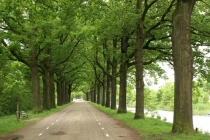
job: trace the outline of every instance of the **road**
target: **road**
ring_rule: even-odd
[[[84,101],[79,101],[74,103],[68,107],[52,115],[45,118],[37,123],[33,125],[28,126],[3,138],[0,138],[0,140],[57,140],[141,140],[137,133],[137,132],[126,126],[121,122],[116,120],[102,112],[97,109]]]
[[[206,115],[207,116],[193,116],[193,122],[194,128],[197,128],[204,133],[210,133],[210,117]],[[162,119],[166,118],[166,122],[173,123],[173,112],[171,111],[167,111],[157,110],[157,114],[161,116],[161,120]],[[130,111],[134,113],[135,113],[135,108],[126,108]]]

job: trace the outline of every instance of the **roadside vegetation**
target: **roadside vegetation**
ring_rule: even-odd
[[[151,111],[154,110],[158,110],[173,111],[174,107],[174,83],[172,82],[166,82],[166,83],[159,88],[160,89],[155,89],[145,88],[145,95],[144,99],[145,103],[145,107],[146,109]],[[197,82],[193,82],[192,99],[193,115],[207,115],[208,112],[210,112],[210,95],[209,93],[210,89],[209,83],[203,80],[198,80]],[[127,106],[130,107],[135,107],[136,101],[135,103],[135,99],[136,97],[134,88],[129,87],[127,93]]]
[[[122,114],[117,114],[116,111],[109,108],[104,107],[95,103],[90,102],[90,104],[94,106],[105,113],[110,115],[114,118],[118,120],[122,121],[127,125],[134,129],[138,132],[139,136],[143,137],[146,140],[189,140],[209,140],[210,138],[210,137],[209,133],[203,134],[201,132],[197,132],[195,135],[191,136],[182,134],[183,135],[175,135],[171,133],[171,130],[172,124],[156,118],[149,117],[145,117],[145,119],[142,119],[138,120],[132,119],[133,115],[134,114],[130,112]]]
[[[18,123],[16,116],[14,112],[14,115],[9,115],[1,117],[0,118],[0,137],[1,137],[7,134],[18,130],[24,127],[29,125],[34,124],[39,121],[45,117],[57,112],[72,104],[73,103],[69,103],[62,106],[59,106],[50,110],[44,110],[40,113],[34,114],[32,110],[26,113],[30,115],[29,118],[23,119],[22,116],[19,122]]]

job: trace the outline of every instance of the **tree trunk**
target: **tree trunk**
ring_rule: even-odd
[[[91,102],[94,102],[94,88],[92,88],[91,91]]]
[[[69,98],[68,102],[71,102],[72,100],[71,96],[72,90],[72,84],[70,84],[69,87]]]
[[[59,70],[56,74],[57,76],[57,82],[56,80],[57,86],[57,105],[60,106],[62,105],[62,86],[61,73]]]
[[[96,82],[97,80],[95,78],[94,91],[94,103],[97,103],[97,86]]]
[[[111,84],[112,88],[111,101],[111,109],[116,109],[116,81],[117,73],[116,75],[117,71],[117,61],[115,57],[116,57],[116,50],[117,44],[117,40],[113,40],[113,53],[112,68],[112,76],[111,81],[112,79],[112,86]]]
[[[56,108],[55,97],[55,88],[54,75],[54,71],[52,70],[50,70],[50,86],[51,98],[52,108]]]
[[[38,113],[42,111],[41,105],[40,90],[40,82],[38,69],[38,65],[37,63],[38,61],[37,58],[38,60],[37,55],[37,50],[36,48],[32,43],[31,47],[32,51],[31,52],[31,65],[30,67],[32,75],[32,85],[33,97],[34,101],[33,106],[33,111],[34,113]]]
[[[51,99],[50,83],[50,75],[49,71],[45,68],[44,67],[42,76],[43,84],[43,109],[50,110],[52,108]]]
[[[62,105],[65,104],[65,97],[66,99],[65,94],[66,96],[65,92],[66,88],[65,89],[66,84],[64,80],[62,82],[62,86],[61,99]]]
[[[135,58],[136,76],[136,111],[134,117],[134,119],[139,119],[144,118],[144,88],[143,71],[143,53],[144,55],[143,48],[143,43],[144,39],[143,32],[143,21],[140,19],[139,19],[136,25],[137,25],[136,36],[136,43]],[[139,12],[141,7],[142,1],[140,0],[138,0],[136,5],[137,13]]]
[[[175,82],[174,109],[174,118],[173,122],[172,133],[182,133],[191,135],[194,134],[192,116],[192,90],[193,68],[193,52],[191,47],[190,38],[191,16],[196,0],[178,0],[175,11],[174,11],[173,16],[173,20],[172,43],[172,48],[174,65],[175,77]]]
[[[104,74],[103,83],[103,88],[102,101],[102,106],[105,106],[106,92],[106,87],[105,76]]]
[[[97,87],[97,104],[100,104],[100,84],[98,82]]]
[[[65,102],[63,103],[67,104],[69,101],[69,97],[70,99],[69,94],[69,87],[67,83],[65,83]]]
[[[89,101],[89,92],[85,93],[86,97],[86,101]]]
[[[110,78],[107,74],[107,79],[106,83],[107,81],[106,86],[106,105],[104,106],[109,107],[110,107]],[[110,71],[110,65],[108,61],[107,62],[107,69],[106,67],[108,74]]]
[[[62,104],[61,98],[62,94],[61,92],[62,84],[61,80],[57,80],[57,105],[59,106],[63,105]]]
[[[120,83],[119,100],[119,105],[117,113],[127,113],[126,103],[127,81],[127,62],[128,64],[127,57],[127,53],[128,41],[128,37],[123,37],[121,40],[121,52],[122,56],[121,56],[120,73]]]
[[[91,91],[90,91],[86,94],[88,94],[87,100],[90,101],[91,101]]]

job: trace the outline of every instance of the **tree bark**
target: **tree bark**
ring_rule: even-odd
[[[56,72],[57,80],[56,79],[57,87],[57,105],[60,106],[62,105],[62,83],[61,72],[59,70]]]
[[[41,66],[42,70],[43,87],[43,108],[49,110],[56,107],[55,102],[55,97],[54,80],[54,72],[52,68],[50,66],[50,61],[51,61],[49,56],[45,58],[42,63],[43,65]],[[48,47],[45,51],[46,56],[47,55],[50,55],[51,51],[50,47],[49,49]]]
[[[54,71],[52,70],[49,71],[50,75],[50,86],[51,98],[52,108],[56,108],[55,97],[55,88],[54,75]]]
[[[50,83],[50,74],[48,70],[44,68],[42,74],[43,72],[42,76],[43,74],[42,78],[43,82],[43,109],[50,110],[52,108],[51,99]]]
[[[107,79],[106,83],[107,81],[106,86],[106,105],[104,106],[109,107],[110,107],[110,78],[107,74]],[[110,65],[108,61],[107,62],[107,69],[106,67],[108,74],[110,71]]]
[[[175,89],[174,102],[174,118],[173,122],[172,133],[182,133],[191,135],[194,134],[192,116],[192,91],[193,69],[193,52],[191,47],[190,38],[191,17],[194,5],[195,5],[196,0],[178,0],[175,11],[174,11],[173,16],[173,20],[172,43],[172,48],[174,65],[175,77],[175,86],[174,91]]]
[[[143,47],[144,36],[143,31],[143,22],[140,18],[137,22],[136,39],[135,60],[136,74],[136,111],[134,117],[134,119],[139,119],[144,118],[144,88],[143,71],[143,56],[144,52]],[[142,1],[140,0],[138,0],[136,6],[137,12],[138,14],[141,9]]]
[[[103,86],[102,84],[103,88],[102,99],[102,106],[105,106],[105,103],[106,99],[105,101],[106,97],[106,84],[105,79],[105,75],[104,73],[103,80]]]
[[[65,90],[64,95],[65,93],[64,104],[70,103],[69,102],[69,97],[70,99],[69,93],[69,89],[70,91],[69,86],[66,81],[65,83]]]
[[[127,85],[127,67],[128,63],[127,59],[127,55],[128,41],[128,37],[122,37],[121,40],[121,56],[122,54],[121,58],[120,71],[120,83],[119,100],[119,105],[117,113],[127,113],[126,103],[126,99]]]
[[[102,91],[100,89],[101,87],[99,82],[97,85],[97,104],[98,104],[102,103],[100,101],[101,98],[100,93],[101,95],[100,91]]]
[[[96,89],[97,85],[95,84],[94,83],[93,92],[93,102],[96,103],[96,99],[97,99],[96,95],[96,91],[97,87]]]
[[[62,85],[61,92],[62,90],[61,95],[61,100],[62,104],[65,104],[65,100],[66,96],[65,91],[66,93],[65,89],[66,91],[66,84],[64,80],[62,81]]]
[[[57,83],[57,105],[60,106],[62,105],[61,96],[61,88],[62,84],[61,80],[58,80]]]
[[[117,81],[116,83],[117,75],[117,65],[116,54],[117,40],[113,40],[113,53],[112,68],[112,79],[111,77],[112,83],[111,81],[112,85],[110,86],[112,86],[111,101],[111,109],[116,109],[116,85]]]
[[[71,102],[72,100],[71,93],[72,95],[72,84],[69,84],[69,98],[68,102]]]
[[[32,85],[33,97],[34,101],[33,106],[33,112],[38,113],[42,111],[41,105],[40,90],[40,81],[39,77],[38,66],[37,61],[38,63],[37,56],[37,51],[36,47],[32,45],[31,48],[32,49],[31,54],[31,65],[30,67],[32,75]]]
[[[92,86],[91,93],[91,102],[94,102],[94,88]]]

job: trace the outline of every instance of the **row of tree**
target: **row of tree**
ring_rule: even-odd
[[[31,84],[33,95],[33,112],[39,112],[43,109],[50,109],[56,107],[56,101],[58,105],[60,105],[70,102],[71,91],[74,89],[73,82],[76,86],[75,80],[77,79],[78,68],[85,63],[81,61],[75,62],[76,58],[80,57],[79,48],[80,50],[80,44],[83,37],[80,29],[79,29],[79,21],[77,15],[78,11],[77,9],[79,2],[53,1],[21,1],[17,3],[15,0],[6,0],[1,2],[0,8],[1,10],[0,21],[1,27],[0,31],[1,47],[1,54],[4,59],[2,62],[6,59],[9,64],[9,61],[19,61],[26,65],[30,71],[32,84]],[[57,90],[57,100],[55,97],[55,90]],[[43,91],[43,96],[41,93],[41,88]],[[43,88],[39,87],[43,84]]]
[[[135,80],[136,98],[135,97],[136,105],[136,111],[134,119],[139,119],[144,118],[144,76],[148,73],[155,76],[164,74],[157,62],[160,61],[167,61],[174,67],[175,73],[174,107],[174,121],[172,131],[174,133],[179,133],[194,134],[192,118],[192,83],[194,72],[196,72],[196,76],[204,75],[208,77],[206,72],[200,72],[204,67],[207,68],[205,54],[208,49],[204,50],[199,47],[204,46],[208,46],[209,42],[209,32],[206,25],[208,18],[207,14],[209,10],[202,10],[201,6],[208,7],[209,5],[203,1],[196,4],[196,0],[192,1],[188,0],[168,1],[163,4],[163,3],[157,0],[151,1],[144,0],[146,1],[136,0],[138,1],[118,1],[100,2],[97,4],[92,4],[93,8],[98,10],[96,14],[94,10],[94,16],[96,16],[95,23],[92,27],[95,33],[90,40],[95,40],[92,44],[93,53],[93,57],[90,61],[95,73],[95,80],[90,91],[86,93],[88,99],[116,110],[116,85],[117,77],[119,77],[119,106],[117,112],[120,113],[126,113],[126,91],[127,83],[131,81],[128,78]],[[203,28],[199,28],[197,24],[198,22],[204,26]],[[103,89],[102,95],[100,93],[101,89]],[[107,81],[103,81],[105,76]],[[193,11],[194,7],[197,8]],[[191,22],[191,16],[192,20],[192,25]]]
[[[50,109],[56,106],[56,101],[59,106],[70,101],[72,90],[86,92],[86,98],[103,105],[112,109],[116,109],[116,105],[117,85],[119,85],[119,102],[118,113],[126,113],[126,97],[127,85],[130,84],[136,89],[136,108],[135,119],[144,119],[144,76],[149,75],[155,79],[159,76],[164,76],[164,71],[157,62],[168,62],[174,66],[175,73],[174,114],[173,133],[179,133],[194,134],[192,119],[192,86],[193,72],[195,71],[197,76],[202,75],[208,76],[207,70],[208,66],[203,63],[208,60],[203,58],[208,49],[201,51],[200,46],[208,46],[209,42],[208,20],[209,6],[205,0],[197,2],[195,6],[196,0],[175,0],[163,2],[159,0],[111,0],[107,1],[101,0],[77,0],[73,1],[61,0],[57,1],[53,0],[37,1],[33,0],[21,1],[17,2],[14,0],[2,0],[0,7],[0,33],[1,47],[0,54],[7,60],[6,64],[12,61],[17,61],[21,62],[27,66],[31,76],[33,97],[33,108],[34,112],[39,112],[43,109]],[[195,60],[194,64],[196,69],[193,69],[193,60]]]

